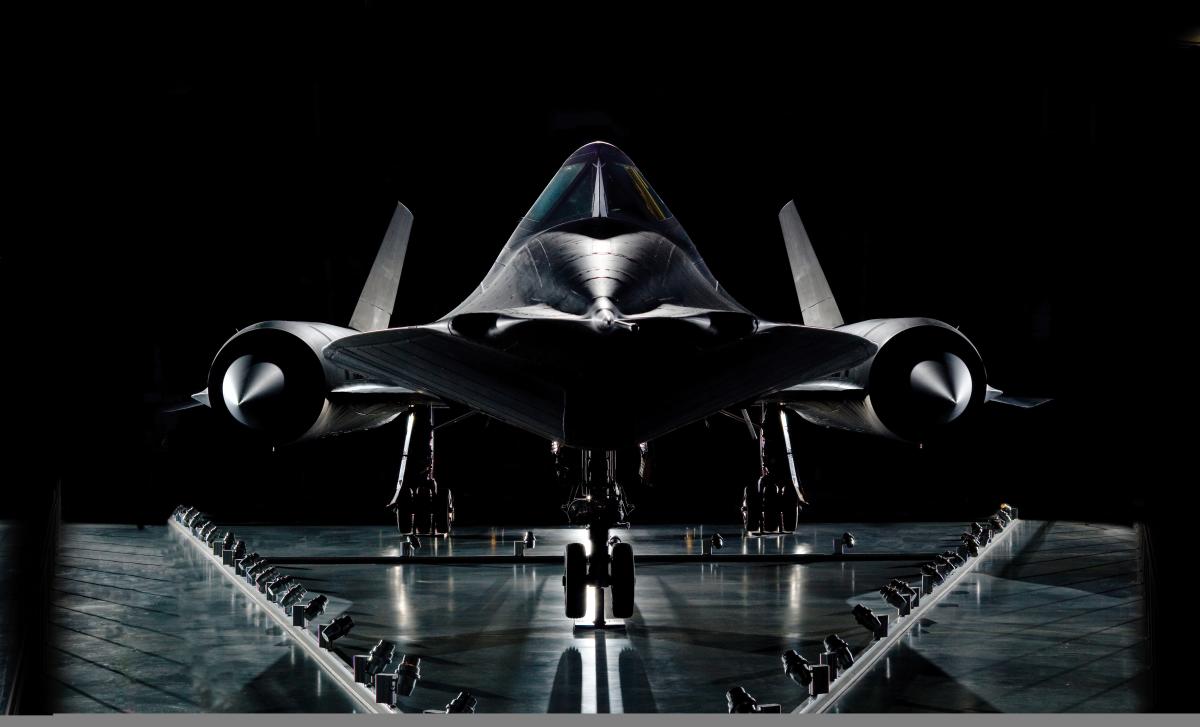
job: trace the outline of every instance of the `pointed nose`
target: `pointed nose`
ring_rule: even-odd
[[[933,416],[945,423],[952,421],[962,414],[970,402],[973,391],[972,377],[966,364],[957,355],[946,353],[940,357],[919,362],[912,369],[910,375],[910,385],[913,392],[921,402],[926,405]]]
[[[285,377],[281,368],[272,362],[256,360],[252,355],[245,355],[235,360],[226,371],[222,384],[222,393],[225,405],[232,416],[246,426],[261,428],[270,417],[270,412],[283,398],[285,387]]]

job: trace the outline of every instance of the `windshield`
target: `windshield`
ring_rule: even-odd
[[[531,222],[540,223],[541,227],[546,228],[571,220],[592,216],[593,201],[595,194],[595,166],[585,161],[564,165],[555,175],[529,211],[526,216]]]
[[[540,231],[574,220],[592,217],[610,217],[657,223],[663,222],[671,217],[665,205],[633,163],[616,148],[604,143],[592,143],[577,151],[558,171],[526,215],[526,221]]]
[[[656,222],[661,222],[670,216],[665,206],[636,167],[631,164],[624,164],[612,162],[602,166],[602,177],[604,182],[607,206],[609,214],[615,216],[631,216]]]

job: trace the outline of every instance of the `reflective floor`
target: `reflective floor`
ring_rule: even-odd
[[[1147,710],[1150,672],[1142,591],[1138,583],[1138,539],[1131,528],[1059,522],[1021,522],[1012,557],[988,557],[937,606],[936,615],[928,619],[837,704],[835,711],[852,712],[910,711],[1091,712],[1123,712]]]
[[[49,664],[54,712],[130,711],[139,712],[352,712],[352,701],[323,674],[319,667],[194,548],[162,525],[139,530],[131,526],[67,525],[63,530],[52,593]]]
[[[725,690],[740,684],[759,700],[794,708],[803,695],[781,670],[780,653],[791,648],[815,656],[825,635],[837,632],[858,650],[869,638],[848,613],[855,601],[883,610],[876,588],[892,578],[918,581],[916,561],[854,561],[799,565],[723,563],[639,565],[635,614],[622,631],[573,630],[564,614],[559,565],[294,565],[285,570],[331,601],[322,622],[348,612],[357,625],[336,647],[346,659],[384,638],[397,642],[397,653],[421,656],[421,681],[402,709],[439,708],[465,687],[477,695],[479,712],[723,712]],[[940,605],[932,617],[835,706],[846,711],[978,709],[1138,710],[1144,690],[1137,678],[1146,661],[1140,634],[1141,603],[1127,570],[1136,544],[1132,530],[1067,523],[1022,522],[1010,541]],[[80,526],[66,526],[56,582],[54,671],[62,711],[351,711],[351,704],[307,658],[180,535],[162,527]],[[735,526],[719,527],[732,552],[828,552],[832,538],[849,529],[860,542],[855,552],[938,551],[955,544],[963,523],[805,525],[798,536],[742,539]],[[400,542],[393,530],[373,528],[237,527],[239,535],[263,555],[390,555]],[[422,554],[509,554],[524,528],[460,530],[450,541],[425,540]],[[640,553],[696,552],[701,544],[700,528],[640,527],[619,534]],[[583,539],[584,530],[537,529],[539,554],[561,554],[563,543]]]
[[[833,540],[848,531],[855,536],[857,545],[851,552],[933,552],[949,547],[944,543],[957,544],[958,529],[948,533],[946,523],[916,522],[899,525],[884,523],[804,523],[795,534],[742,538],[740,524],[697,526],[636,526],[626,529],[614,529],[612,533],[637,546],[637,552],[645,554],[699,554],[706,540],[718,532],[727,540],[722,553],[831,553]],[[365,556],[398,556],[403,538],[395,528],[246,525],[229,526],[255,550],[280,556],[333,556],[350,554]],[[512,555],[514,543],[527,531],[535,533],[537,545],[529,554],[561,554],[567,542],[587,542],[587,529],[562,527],[546,528],[516,526],[501,528],[458,528],[450,539],[422,537],[418,555]]]

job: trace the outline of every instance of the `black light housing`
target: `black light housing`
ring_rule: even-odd
[[[259,558],[248,567],[247,568],[243,562],[243,571],[246,577],[251,580],[255,579],[258,574],[270,567],[269,559]]]
[[[463,690],[445,706],[445,713],[449,714],[466,713],[475,713],[477,704],[477,700],[472,695],[469,690]]]
[[[294,575],[287,574],[274,577],[267,582],[265,586],[266,590],[271,596],[275,597],[282,593],[285,593],[295,579]]]
[[[903,612],[906,608],[907,604],[902,594],[894,588],[890,586],[885,586],[878,590],[880,594],[888,604]]]
[[[944,576],[956,569],[954,563],[952,562],[943,555],[939,554],[934,557],[933,562],[938,571]]]
[[[882,629],[882,623],[872,610],[864,605],[860,603],[853,607],[852,612],[857,622],[874,635],[879,633]]]
[[[536,535],[531,531],[526,531],[522,538],[525,548],[530,549],[534,548],[536,544]],[[463,692],[470,697],[469,692]],[[464,693],[460,693],[460,695]]]
[[[795,682],[801,686],[806,688],[811,684],[813,676],[812,668],[808,661],[795,650],[785,651],[781,658],[785,674]]]
[[[619,537],[614,535],[608,539],[607,544],[610,548],[623,541]]]
[[[308,603],[304,609],[304,613],[306,620],[313,620],[324,612],[328,599],[326,595],[319,595]]]
[[[260,592],[265,592],[265,586],[268,581],[279,573],[278,569],[274,566],[269,566],[266,568],[258,571],[253,578],[254,585],[258,588]]]
[[[332,622],[321,629],[321,634],[331,648],[332,644],[335,640],[344,636],[353,628],[354,622],[351,616],[345,614],[336,618]]]
[[[279,604],[285,609],[295,604],[306,594],[307,590],[303,584],[297,583],[291,586],[279,600]]]
[[[737,714],[756,713],[760,711],[758,702],[742,687],[736,686],[727,691],[726,695],[728,711],[729,714]]]
[[[949,550],[942,552],[942,556],[956,568],[964,564],[965,561],[956,551]]]
[[[961,540],[971,557],[978,557],[979,553],[979,543],[975,536],[970,533],[964,532],[961,536]]]
[[[420,670],[419,668],[420,658],[413,655],[405,655],[402,659],[401,663],[397,669],[396,676],[396,695],[406,697],[411,695],[416,685],[420,678]]]
[[[970,526],[971,535],[978,539],[983,533],[983,529],[982,525],[978,522],[972,522]]]
[[[843,670],[853,664],[854,658],[849,649],[849,645],[836,634],[830,634],[824,640],[824,644],[827,651],[836,655],[839,661],[839,670]]]
[[[716,533],[711,537],[710,542],[711,548],[714,550],[722,549],[724,546],[724,538],[718,533]]]
[[[841,537],[841,541],[844,548],[853,548],[856,544],[856,540],[854,536],[849,532],[844,532]]]
[[[887,584],[903,595],[913,596],[917,595],[917,591],[908,583],[898,579],[893,579]]]
[[[422,543],[416,533],[412,534],[408,535],[408,541],[410,545],[413,549],[420,549]]]
[[[233,555],[235,560],[243,558],[246,552],[246,545],[244,540],[238,540],[234,546],[234,550]]]
[[[365,668],[365,673],[368,685],[373,684],[374,677],[385,669],[391,662],[393,658],[396,646],[394,642],[381,639],[369,652],[368,659]]]
[[[232,548],[235,541],[235,537],[231,530],[226,532],[222,540],[223,549],[227,549]]]
[[[932,578],[935,585],[941,585],[944,581],[944,577],[940,571],[936,567],[933,563],[927,563],[921,566],[921,573]]]

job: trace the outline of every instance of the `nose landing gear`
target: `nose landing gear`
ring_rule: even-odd
[[[571,543],[566,546],[563,581],[566,617],[573,619],[583,618],[586,612],[587,586],[594,587],[594,619],[591,629],[623,628],[623,625],[610,625],[605,620],[605,588],[611,589],[612,613],[615,618],[627,619],[632,617],[634,608],[635,561],[632,546],[616,537],[609,538],[610,527],[628,527],[625,518],[632,508],[614,477],[615,452],[601,453],[583,452],[586,479],[575,487],[570,500],[563,508],[572,523],[587,526],[591,552],[588,558],[583,543]]]

